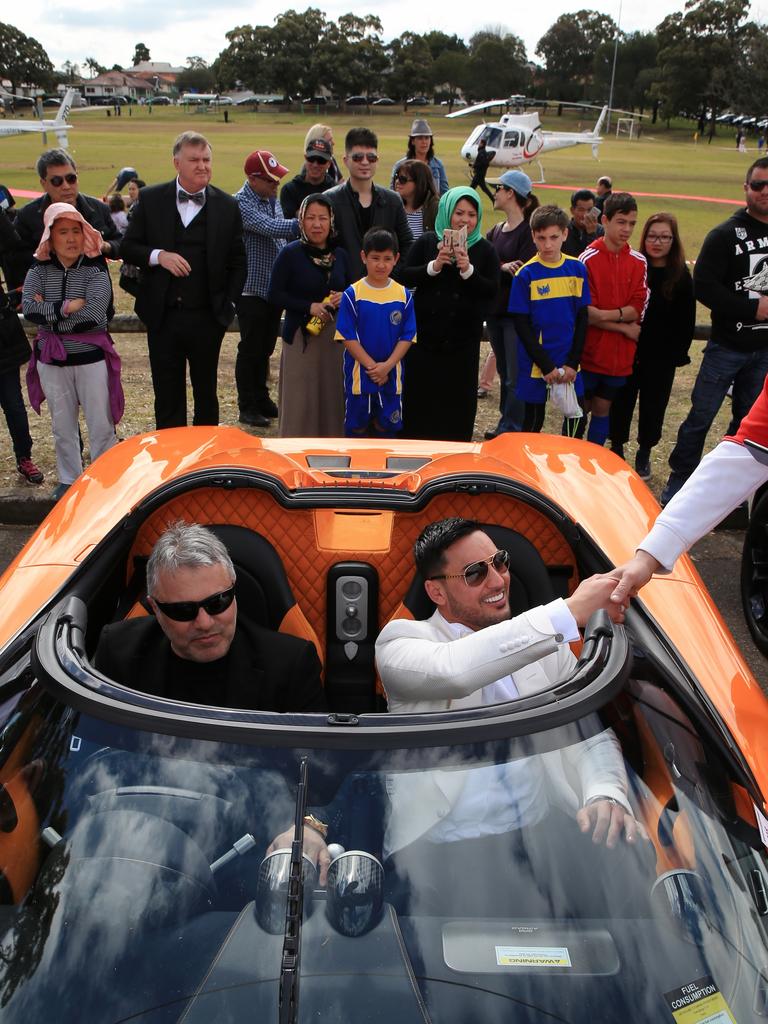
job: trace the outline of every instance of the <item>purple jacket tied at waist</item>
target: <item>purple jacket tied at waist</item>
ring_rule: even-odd
[[[35,412],[40,414],[40,409],[45,397],[40,381],[37,366],[38,361],[49,364],[55,361],[65,362],[67,355],[61,336],[45,328],[40,328],[32,348],[32,353],[27,370],[26,379],[30,403]],[[66,335],[69,340],[95,346],[103,350],[107,368],[110,409],[114,424],[118,423],[123,416],[125,401],[120,377],[121,361],[110,336],[106,331]],[[42,342],[42,349],[38,354],[37,341]]]

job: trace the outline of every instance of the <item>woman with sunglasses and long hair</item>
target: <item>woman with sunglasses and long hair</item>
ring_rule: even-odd
[[[531,179],[520,170],[508,170],[500,177],[494,199],[494,209],[503,213],[506,219],[493,227],[486,236],[498,255],[501,270],[499,287],[492,312],[486,320],[491,346],[495,356],[500,382],[499,409],[500,417],[496,427],[486,432],[486,440],[503,433],[522,430],[524,403],[515,398],[517,379],[517,336],[508,308],[512,279],[519,269],[537,253],[529,226],[530,215],[540,204],[533,192]]]
[[[695,302],[692,279],[686,265],[676,217],[671,213],[660,212],[649,217],[642,231],[640,249],[648,263],[649,304],[643,320],[638,342],[633,373],[612,404],[610,419],[610,434],[612,450],[623,456],[623,446],[628,442],[634,409],[639,397],[638,442],[635,463],[636,472],[645,480],[651,476],[650,454],[661,438],[665,414],[677,368],[690,363],[689,352],[695,325]]]
[[[400,282],[415,289],[414,300],[419,341],[412,346],[404,360],[403,421],[405,437],[443,440],[470,441],[473,434],[477,403],[477,380],[482,327],[498,288],[499,266],[493,247],[482,235],[482,211],[476,192],[466,187],[456,187],[441,197],[434,231],[425,232],[411,247],[400,275]],[[454,233],[466,230],[466,245],[458,244]]]
[[[281,437],[311,436],[322,437],[340,437],[344,434],[343,347],[334,340],[335,316],[343,291],[352,282],[346,254],[336,241],[333,208],[324,194],[314,194],[302,202],[298,215],[301,238],[283,247],[273,266],[269,288],[269,302],[285,310],[283,325],[278,404],[279,412],[278,432]]]
[[[395,188],[396,174],[405,160],[416,160],[428,167],[432,174],[439,197],[444,194],[450,189],[444,165],[435,155],[433,133],[427,121],[422,118],[416,118],[412,123],[408,141],[406,156],[395,163],[393,167],[391,186]]]
[[[403,201],[407,220],[414,240],[419,237],[426,231],[433,231],[439,202],[433,176],[428,166],[417,160],[405,160],[400,165],[394,177],[394,188]]]

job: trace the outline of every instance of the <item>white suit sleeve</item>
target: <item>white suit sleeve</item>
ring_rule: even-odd
[[[581,789],[581,802],[582,806],[599,796],[615,799],[631,814],[631,808],[626,795],[628,787],[622,752],[617,738],[612,729],[609,728],[591,737],[574,743],[564,748],[562,752],[564,760],[572,766],[579,778]]]
[[[568,651],[563,634],[556,631],[545,608],[538,607],[514,618],[479,630],[462,638],[443,642],[413,634],[414,623],[407,620],[396,620],[384,627],[376,643],[376,660],[381,679],[389,697],[401,700],[454,699],[472,694],[477,690],[563,648]]]
[[[736,442],[725,440],[705,457],[685,484],[663,509],[650,532],[637,547],[653,556],[667,572],[671,570],[676,560],[715,526],[731,511],[753,494],[758,487],[768,480],[768,468],[756,460],[746,447]]]

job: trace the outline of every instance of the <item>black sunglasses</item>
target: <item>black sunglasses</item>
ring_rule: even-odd
[[[762,192],[768,185],[768,180],[760,180],[758,181],[752,181],[748,182],[748,185],[751,190],[757,192]]]
[[[58,188],[65,182],[70,185],[75,184],[78,180],[78,175],[75,173],[69,173],[65,175],[55,175],[48,179],[49,183],[53,186]]]
[[[402,174],[398,173],[395,177],[397,182],[403,185],[407,183],[412,182],[414,179],[409,178]]]
[[[485,559],[470,563],[461,573],[437,575],[429,577],[430,580],[455,579],[463,578],[466,585],[470,587],[475,587],[481,584],[487,577],[491,563],[495,571],[499,573],[508,571],[510,562],[509,552],[500,548],[492,555]]]
[[[376,163],[378,160],[378,154],[374,152],[364,152],[366,153],[357,152],[349,154],[349,158],[356,163],[360,163],[367,160],[370,163]]]
[[[201,608],[210,616],[216,616],[221,614],[231,606],[235,597],[235,589],[234,584],[230,589],[210,596],[200,601],[188,601],[165,603],[153,598],[155,605],[162,613],[173,621],[190,622],[196,619]]]
[[[309,156],[305,158],[307,162],[315,164],[327,164],[331,161],[329,159],[319,156]]]

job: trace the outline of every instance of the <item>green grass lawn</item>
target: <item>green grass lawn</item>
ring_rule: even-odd
[[[233,192],[243,183],[242,165],[246,155],[257,148],[271,148],[293,173],[301,167],[303,138],[309,125],[321,119],[334,127],[338,149],[349,126],[368,124],[378,132],[382,167],[377,178],[388,184],[390,167],[403,154],[413,114],[390,110],[366,116],[364,110],[351,116],[230,111],[230,123],[225,125],[222,114],[200,114],[175,108],[135,109],[133,116],[109,117],[104,108],[72,113],[71,149],[78,164],[83,191],[100,196],[121,166],[132,165],[149,184],[170,179],[173,173],[170,151],[174,137],[190,127],[207,134],[214,148],[214,183]],[[618,189],[693,194],[740,199],[744,172],[757,154],[737,154],[731,134],[725,132],[710,145],[692,143],[693,125],[685,123],[668,130],[663,125],[646,127],[641,141],[610,138],[601,146],[599,162],[592,159],[590,146],[581,146],[553,153],[543,160],[548,185],[592,186],[600,174],[610,173]],[[126,394],[126,416],[118,431],[121,436],[153,428],[145,337],[125,334],[115,339],[124,361],[123,378]],[[706,232],[737,208],[720,204],[644,198],[640,200],[640,220],[664,208],[678,215],[689,259],[695,258]],[[657,495],[667,476],[666,459],[689,406],[689,394],[701,358],[702,342],[695,342],[692,351],[693,364],[678,373],[661,444],[654,452],[652,488]],[[461,144],[479,119],[475,115],[447,121],[437,107],[424,110],[436,135],[436,151],[445,164],[451,184],[468,182],[467,169],[459,154]],[[40,138],[29,135],[0,139],[0,181],[12,187],[34,189],[39,185],[33,166],[42,148]],[[219,371],[222,422],[235,424],[237,417],[233,375],[237,335],[226,335]],[[56,481],[48,408],[44,403],[42,418],[30,414],[35,456],[51,484]],[[547,130],[591,128],[596,118],[552,114],[542,119]],[[479,404],[474,438],[482,439],[483,430],[497,422],[497,392]],[[0,489],[19,485],[9,444],[0,440]],[[730,404],[726,402],[712,429],[707,447],[712,447],[727,425]],[[539,188],[541,201],[568,205],[568,192]],[[133,303],[125,293],[115,288],[116,304],[121,311],[130,311]],[[272,386],[277,384],[279,346],[272,363]],[[492,219],[489,203],[485,200],[486,227]],[[552,416],[545,429],[558,430]],[[529,170],[535,180],[539,169],[534,165]],[[706,311],[700,309],[699,321],[706,320]]]
[[[191,127],[209,136],[214,149],[214,184],[234,192],[243,182],[242,166],[245,155],[257,148],[272,149],[293,174],[301,168],[303,139],[307,128],[317,120],[327,120],[334,128],[338,153],[348,127],[367,123],[379,133],[381,165],[377,180],[387,184],[392,163],[404,154],[409,127],[415,112],[394,110],[345,114],[307,114],[229,110],[230,124],[224,124],[223,113],[198,113],[174,107],[155,108],[151,116],[145,108],[135,108],[130,118],[126,108],[120,118],[106,116],[107,108],[72,112],[70,142],[85,192],[100,196],[121,166],[132,165],[149,184],[172,177],[171,146],[177,133]],[[685,122],[669,130],[663,125],[644,124],[642,139],[634,141],[606,137],[597,162],[586,145],[551,153],[542,160],[548,185],[592,186],[599,174],[611,174],[617,189],[700,195],[740,200],[744,172],[757,153],[738,154],[730,131],[723,129],[712,145],[693,145],[694,124]],[[678,216],[688,257],[695,258],[707,230],[731,214],[733,207],[705,202],[640,198],[640,223],[651,214],[665,208]],[[451,184],[468,183],[467,167],[459,154],[461,144],[481,118],[477,115],[448,120],[443,115],[445,108],[426,108],[425,112],[436,135],[436,150],[446,166]],[[34,189],[39,186],[33,166],[42,147],[39,135],[0,138],[2,182],[12,187]],[[550,113],[541,118],[548,130],[590,129],[597,117]],[[541,188],[539,198],[568,206],[568,192]],[[527,168],[534,180],[539,176],[536,163]],[[486,220],[491,217],[490,204],[484,199]]]

